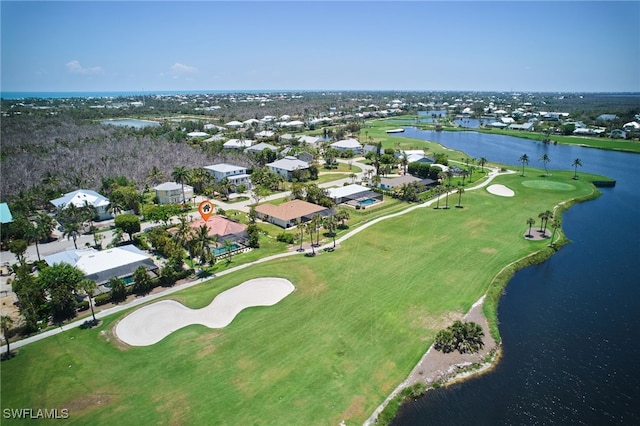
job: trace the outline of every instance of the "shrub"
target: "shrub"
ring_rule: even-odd
[[[77,303],[76,308],[78,312],[83,311],[89,309],[89,302],[85,300],[82,301]]]
[[[288,244],[294,244],[296,239],[296,235],[284,232],[280,233],[277,237],[277,241],[282,242],[284,242]]]
[[[109,293],[103,293],[101,294],[96,296],[94,299],[95,306],[100,306],[108,303],[111,302],[111,294]]]

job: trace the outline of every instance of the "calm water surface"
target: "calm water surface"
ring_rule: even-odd
[[[423,398],[402,407],[393,425],[640,425],[640,187],[640,155],[561,145],[548,145],[516,138],[467,132],[426,132],[408,128],[402,136],[437,141],[448,147],[462,150],[471,156],[518,166],[518,158],[525,153],[531,158],[531,166],[542,167],[537,158],[545,152],[551,159],[548,168],[571,169],[573,159],[580,158],[584,166],[577,170],[607,175],[617,180],[616,188],[603,188],[601,198],[573,206],[564,216],[563,229],[571,242],[543,264],[527,268],[517,273],[508,285],[500,303],[498,313],[503,344],[503,357],[492,372],[468,381],[430,392]]]

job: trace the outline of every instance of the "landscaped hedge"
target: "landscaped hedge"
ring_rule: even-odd
[[[98,295],[94,298],[94,302],[96,306],[100,306],[108,303],[111,302],[111,294],[109,293],[103,293]]]

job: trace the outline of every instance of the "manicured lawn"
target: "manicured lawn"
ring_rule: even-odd
[[[115,344],[111,329],[124,314],[109,316],[97,330],[75,329],[23,347],[17,357],[2,364],[2,408],[41,407],[70,409],[69,424],[337,424],[344,419],[349,424],[361,424],[413,367],[431,343],[436,332],[464,313],[487,289],[489,283],[502,267],[547,244],[525,240],[526,220],[566,199],[589,195],[594,189],[583,180],[571,181],[572,172],[554,172],[548,180],[571,183],[576,188],[567,192],[521,185],[540,174],[529,168],[527,179],[514,174],[494,180],[516,191],[513,199],[492,195],[483,189],[463,194],[462,209],[437,210],[425,207],[376,224],[342,243],[341,249],[312,258],[299,255],[260,264],[178,293],[172,297],[195,309],[209,304],[215,295],[250,278],[269,276],[286,277],[297,289],[276,306],[252,308],[242,312],[225,330],[211,330],[201,326],[190,326],[149,347],[129,348]]]

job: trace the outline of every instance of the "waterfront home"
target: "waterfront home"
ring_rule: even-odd
[[[299,170],[305,170],[309,168],[309,163],[300,160],[295,157],[291,156],[287,156],[283,158],[267,164],[270,171],[279,175],[283,177],[289,181],[291,181],[293,177],[294,171]]]
[[[178,204],[186,200],[186,202],[190,202],[194,197],[193,187],[189,185],[184,184],[184,199],[183,196],[183,185],[175,182],[165,182],[153,188],[155,192],[159,204]]]
[[[104,220],[112,218],[112,216],[108,211],[110,202],[107,198],[92,190],[80,189],[69,193],[68,193],[59,198],[49,201],[58,209],[63,209],[72,204],[77,207],[83,207],[87,205],[95,207],[98,216],[98,220]]]
[[[296,225],[298,223],[303,223],[311,220],[315,214],[319,214],[324,217],[335,214],[332,209],[297,199],[279,205],[267,204],[263,204],[255,207],[257,217],[262,220],[276,225],[286,229]]]

